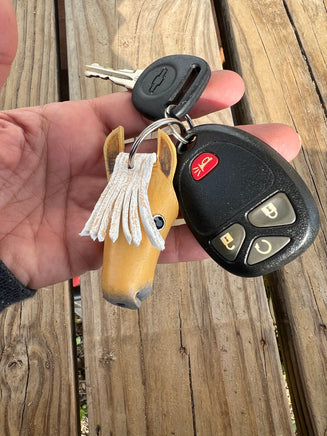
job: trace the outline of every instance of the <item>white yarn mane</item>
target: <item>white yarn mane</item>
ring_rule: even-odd
[[[113,172],[108,183],[96,204],[92,213],[80,235],[83,236],[89,236],[94,240],[104,241],[109,226],[109,236],[114,243],[119,237],[120,224],[122,224],[123,232],[128,243],[137,246],[141,243],[142,237],[140,218],[146,233],[153,246],[162,251],[165,246],[165,242],[157,229],[152,215],[148,197],[148,187],[151,177],[153,166],[158,156],[154,153],[136,153],[134,159],[134,167],[130,170],[128,166],[129,154],[121,152],[117,157],[115,163]]]

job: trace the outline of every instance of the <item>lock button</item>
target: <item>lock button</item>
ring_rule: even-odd
[[[237,222],[226,229],[213,239],[211,243],[216,250],[227,260],[231,261],[235,260],[241,248],[246,236],[245,228]]]
[[[248,218],[251,224],[257,227],[274,227],[276,226],[293,224],[296,220],[296,215],[290,201],[285,193],[279,192],[255,208],[254,210],[249,213]]]

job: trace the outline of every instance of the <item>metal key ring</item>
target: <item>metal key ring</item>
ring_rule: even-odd
[[[187,122],[190,128],[190,129],[194,128],[194,124],[192,119],[191,118],[188,113],[184,115],[184,118],[186,122]],[[172,115],[171,114],[171,110],[177,106],[172,104],[166,108],[165,115],[166,118],[170,118],[174,116]],[[178,118],[173,118],[176,119]]]
[[[170,126],[171,129],[174,136],[181,144],[186,145],[188,142],[180,135],[178,133],[174,127]],[[188,114],[185,114],[184,119],[185,117],[185,120],[188,124],[190,129],[194,128],[194,124],[191,118]],[[165,116],[166,118],[170,118],[171,116],[170,114],[171,110],[177,105],[172,105],[168,106],[165,112]]]
[[[177,139],[181,142],[187,143],[186,142],[182,135],[186,136],[187,130],[182,122],[174,118],[164,118],[154,122],[145,128],[141,133],[136,139],[129,153],[128,168],[131,169],[134,167],[134,158],[139,146],[144,140],[147,136],[163,126],[169,126],[171,129],[174,136],[176,136],[175,133],[178,135]],[[181,131],[181,135],[178,134],[175,129],[171,126],[173,124],[178,125]]]

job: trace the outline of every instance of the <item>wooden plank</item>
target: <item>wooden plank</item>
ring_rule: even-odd
[[[327,92],[326,88],[327,74],[327,53],[326,49],[327,45],[326,19],[326,3],[322,0],[318,0],[307,2],[296,0],[286,0],[285,6],[289,19],[292,24],[299,46],[306,61],[311,76],[316,84],[316,93],[320,95],[325,109],[327,104]]]
[[[225,29],[225,40],[232,63],[242,74],[248,89],[241,114],[248,110],[252,122],[281,122],[292,126],[299,132],[303,146],[302,151],[293,164],[305,180],[320,206],[321,230],[315,244],[300,258],[269,278],[283,354],[291,389],[299,434],[325,434],[327,426],[327,345],[326,336],[327,314],[327,299],[326,236],[327,232],[326,211],[327,198],[326,165],[327,136],[326,117],[326,85],[327,81],[326,58],[327,42],[326,38],[327,16],[324,2],[319,0],[304,2],[300,0],[289,0],[282,2],[274,0],[246,1],[241,4],[236,0],[216,3],[221,15],[221,22],[230,23]],[[250,118],[240,117],[241,122]]]
[[[250,435],[292,434],[291,426],[272,321],[269,312],[262,279],[242,280],[223,271],[211,261],[158,266],[152,295],[137,313],[111,306],[103,300],[100,286],[99,271],[84,275],[81,282],[83,311],[85,355],[87,379],[90,434],[136,435],[143,434],[168,435],[210,434],[221,435],[237,434]],[[199,55],[207,59],[213,68],[220,68],[216,29],[210,1],[195,2],[182,0],[173,2],[129,0],[118,3],[114,1],[82,2],[74,0],[66,3],[70,87],[72,99],[91,97],[119,89],[106,82],[82,78],[84,64],[98,62],[120,68],[144,67],[160,56],[183,52]],[[230,111],[225,111],[205,119],[214,122],[232,123]]]
[[[34,298],[8,308],[0,316],[0,413],[1,435],[73,435],[78,433],[79,426],[78,422],[79,416],[76,398],[73,344],[73,317],[70,294],[68,283],[62,283],[39,291]],[[0,96],[0,108],[7,109],[35,105],[57,100],[58,96],[57,69],[57,54],[55,28],[54,2],[47,0],[22,0],[13,2],[16,9],[19,32],[19,43],[18,52],[9,78]]]

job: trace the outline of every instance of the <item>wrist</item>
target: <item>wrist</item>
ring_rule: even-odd
[[[30,289],[23,285],[14,275],[8,268],[3,261],[0,260],[0,311],[1,311],[12,304],[19,302],[27,298],[31,297],[35,294],[36,290]]]
[[[18,258],[10,253],[10,250],[4,250],[6,251],[0,250],[0,260],[17,280],[24,286],[29,287],[30,280],[29,276],[26,271],[26,263],[29,263],[22,260]],[[25,267],[22,267],[23,264]]]

